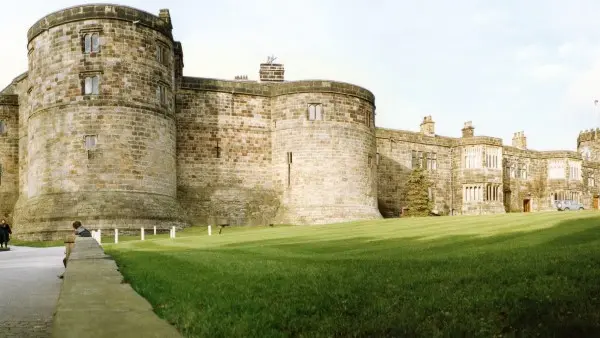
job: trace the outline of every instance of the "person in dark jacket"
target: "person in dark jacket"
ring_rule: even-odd
[[[10,226],[3,218],[0,222],[0,248],[5,247],[3,248],[8,248],[8,243],[10,240],[10,236],[12,233]]]
[[[75,221],[72,225],[74,229],[74,233],[76,236],[83,237],[92,237],[91,233],[87,229],[83,227],[80,221]]]

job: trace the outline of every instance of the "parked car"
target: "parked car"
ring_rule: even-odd
[[[556,202],[555,200],[555,205],[558,211],[581,210],[585,209],[584,208],[583,204],[579,202],[572,200],[557,200]]]

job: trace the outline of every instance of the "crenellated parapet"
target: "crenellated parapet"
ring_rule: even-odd
[[[579,134],[577,138],[577,147],[579,147],[582,142],[593,141],[599,140],[598,136],[600,133],[600,128],[595,128],[597,129],[592,129],[582,130]]]

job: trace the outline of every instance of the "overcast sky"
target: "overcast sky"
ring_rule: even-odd
[[[503,138],[505,144],[510,144],[513,132],[524,130],[528,140],[529,148],[543,150],[558,149],[575,150],[578,131],[598,126],[600,119],[595,111],[594,100],[600,97],[600,1],[530,0],[477,1],[473,0],[434,1],[394,0],[297,0],[141,1],[112,1],[157,14],[160,8],[170,8],[175,39],[182,42],[185,62],[184,75],[191,76],[233,79],[235,75],[245,75],[257,80],[259,64],[273,53],[286,68],[285,80],[328,79],[353,83],[373,91],[376,97],[376,123],[378,127],[417,130],[424,115],[431,115],[436,123],[436,134],[459,137],[464,121],[473,121],[476,134]],[[98,1],[29,1],[4,2],[0,24],[2,40],[0,71],[0,88],[27,69],[26,33],[29,27],[42,16],[65,7]]]

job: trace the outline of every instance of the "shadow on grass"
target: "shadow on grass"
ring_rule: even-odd
[[[365,237],[313,242],[291,238],[261,240],[207,249],[175,249],[163,252],[110,249],[123,273],[137,291],[149,300],[159,315],[172,323],[187,337],[211,336],[328,337],[334,336],[355,337],[433,337],[452,336],[585,337],[600,336],[600,268],[600,226],[595,218],[567,220],[547,229],[478,238],[473,236],[455,236],[430,240],[411,238],[375,240]]]

